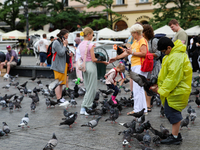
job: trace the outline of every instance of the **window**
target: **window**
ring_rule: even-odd
[[[139,0],[140,3],[144,3],[149,1],[148,0]]]
[[[116,4],[119,5],[125,4],[124,3],[124,1],[126,0],[116,0]]]

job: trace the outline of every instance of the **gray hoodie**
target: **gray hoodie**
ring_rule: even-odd
[[[53,43],[52,48],[52,53],[54,54],[56,51],[57,53],[54,61],[54,55],[52,56],[52,60],[51,69],[57,71],[61,73],[64,73],[66,64],[66,55],[65,51],[68,49],[64,46],[63,47],[63,43],[58,41],[59,40],[55,40]]]

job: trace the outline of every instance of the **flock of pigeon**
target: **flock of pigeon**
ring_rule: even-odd
[[[94,99],[93,104],[91,108],[85,108],[87,113],[92,116],[97,116],[97,118],[84,123],[80,127],[88,127],[94,131],[98,124],[100,120],[105,114],[109,114],[109,117],[104,120],[105,122],[110,121],[112,123],[116,123],[126,128],[124,131],[120,131],[117,135],[123,135],[122,146],[126,147],[131,147],[130,142],[134,137],[138,142],[142,149],[149,150],[153,149],[150,146],[152,141],[156,146],[160,146],[160,140],[167,138],[169,134],[169,130],[165,128],[163,124],[160,125],[160,130],[156,130],[151,124],[149,120],[146,121],[144,111],[146,109],[143,109],[139,112],[128,115],[133,117],[132,121],[124,123],[117,123],[116,121],[119,117],[123,109],[134,106],[134,98],[120,97],[118,101],[116,98],[117,104],[114,104],[109,95],[111,95],[114,91],[110,89],[105,90],[99,89]],[[73,89],[68,89],[64,88],[62,94],[63,97],[69,97],[70,100],[59,104],[55,99],[55,89],[62,81],[55,80],[49,84],[44,86],[41,80],[36,81],[37,85],[33,90],[27,88],[28,81],[24,82],[23,84],[19,84],[17,81],[18,76],[11,77],[10,78],[10,83],[1,88],[8,91],[13,86],[19,90],[19,94],[12,94],[10,95],[6,94],[2,97],[0,97],[0,104],[2,107],[2,109],[8,109],[12,113],[14,109],[22,109],[21,105],[25,96],[29,97],[32,100],[30,104],[30,109],[32,112],[36,112],[36,107],[40,100],[38,93],[41,93],[46,99],[45,103],[48,108],[57,105],[64,107],[63,112],[64,118],[61,118],[60,126],[63,125],[67,125],[71,128],[74,123],[75,123],[78,116],[78,112],[70,112],[66,110],[71,104],[71,107],[76,107],[77,103],[75,99],[80,96],[84,96],[86,89],[78,86],[78,83],[76,83]],[[148,95],[152,95],[151,104],[155,102],[157,106],[161,106],[160,109],[160,117],[165,117],[164,111],[164,107],[161,105],[161,101],[159,95],[153,93],[149,90],[148,86],[152,85],[155,80],[148,82],[142,77],[138,76],[138,78],[141,86],[143,86]],[[188,127],[189,121],[191,120],[193,124],[196,118],[196,114],[195,109],[189,106],[187,110],[188,114],[185,119],[181,120],[181,127]],[[45,146],[42,150],[47,150],[55,148],[58,142],[58,141],[56,136],[54,132],[52,137]],[[17,126],[22,128],[26,127],[29,128],[28,124],[29,122],[29,116],[27,112]],[[0,136],[8,135],[10,133],[10,129],[6,122],[3,122],[2,130],[0,130]],[[195,101],[198,106],[200,105],[200,101],[198,98],[199,90],[195,90],[197,91],[191,93],[191,95],[196,95],[196,99]],[[130,92],[130,90],[124,87],[123,88],[125,92]],[[149,131],[150,131],[156,136],[152,137],[150,136]],[[35,82],[36,78],[30,78],[31,82]],[[104,100],[100,101],[100,96],[102,96]],[[106,80],[99,80],[104,83]]]

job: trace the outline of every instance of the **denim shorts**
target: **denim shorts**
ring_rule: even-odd
[[[169,106],[167,100],[165,100],[165,102],[164,111],[167,119],[169,120],[170,124],[174,124],[177,123],[183,119],[182,116],[181,112],[174,109]]]
[[[47,53],[41,52],[40,53],[40,62],[43,63],[44,63],[47,57]]]

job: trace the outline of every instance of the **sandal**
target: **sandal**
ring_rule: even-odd
[[[151,112],[152,111],[151,108],[152,107],[147,107],[148,110],[146,111]]]
[[[130,111],[132,112],[128,112],[127,115],[134,114],[134,111]]]

